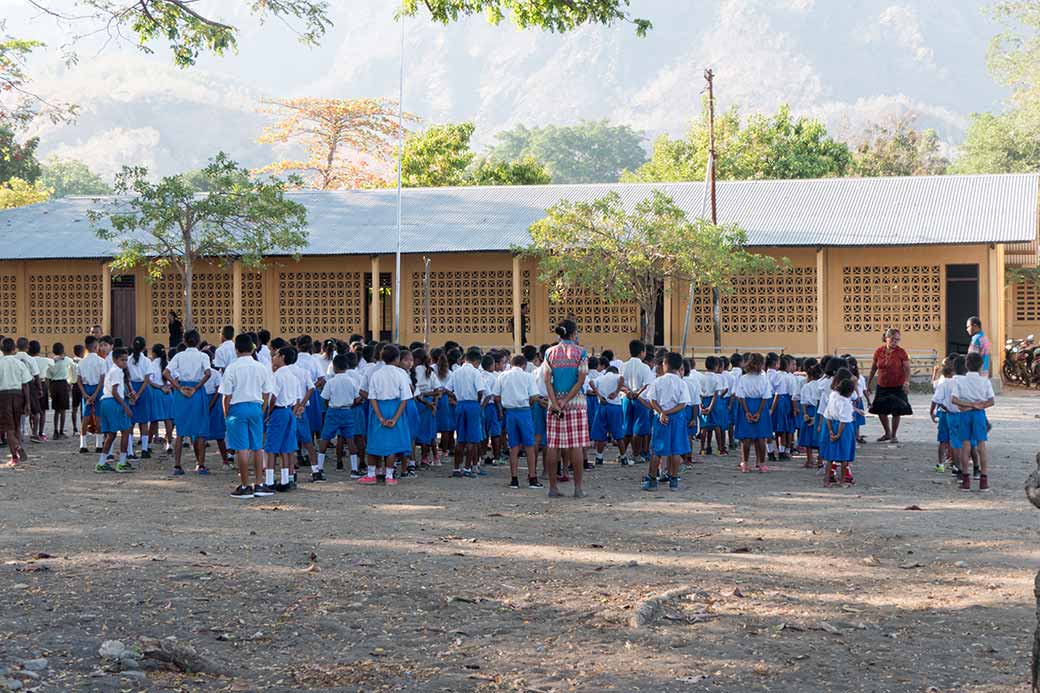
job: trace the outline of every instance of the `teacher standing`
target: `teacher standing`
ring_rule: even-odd
[[[569,463],[573,471],[574,497],[581,498],[586,495],[582,488],[583,472],[583,461],[582,450],[590,445],[586,400],[582,390],[588,371],[588,354],[577,342],[577,325],[571,320],[563,320],[555,330],[561,341],[546,351],[543,363],[543,374],[550,403],[546,423],[546,464],[550,487],[548,494],[551,498],[561,496],[557,487],[557,463],[561,450],[564,473]]]
[[[906,351],[900,346],[901,334],[898,329],[890,328],[884,333],[884,344],[874,352],[873,362],[867,384],[867,391],[871,390],[873,381],[877,376],[877,389],[869,412],[877,415],[884,429],[884,435],[878,438],[878,442],[886,442],[899,443],[897,435],[901,417],[913,414],[908,398],[911,371],[909,357]]]
[[[171,310],[168,314],[168,326],[169,348],[177,347],[182,343],[184,336],[183,326],[177,313]]]

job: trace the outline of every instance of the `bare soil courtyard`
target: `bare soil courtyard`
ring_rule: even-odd
[[[507,468],[498,466],[484,479],[450,479],[450,467],[434,468],[393,488],[359,486],[331,465],[330,483],[254,501],[231,500],[232,473],[173,478],[165,455],[143,462],[135,475],[95,475],[95,456],[74,454],[74,439],[30,446],[26,466],[0,471],[0,567],[4,598],[0,630],[0,684],[44,691],[404,690],[419,691],[1027,691],[1034,616],[1033,580],[1040,563],[1040,513],[1028,504],[1021,489],[1040,444],[1040,396],[1018,392],[1001,395],[991,413],[992,493],[958,493],[951,475],[935,473],[934,429],[927,417],[928,396],[916,395],[899,447],[873,443],[861,448],[852,489],[829,489],[797,459],[763,475],[738,473],[736,456],[708,458],[685,473],[683,491],[644,493],[637,486],[644,469],[608,464],[591,473],[587,500],[548,499],[543,491],[509,490]],[[126,675],[97,654],[106,639],[134,646],[142,636],[189,643],[229,674],[222,676],[163,671]],[[875,420],[865,430],[872,441],[880,431]]]

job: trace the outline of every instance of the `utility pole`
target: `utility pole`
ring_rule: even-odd
[[[709,116],[709,184],[711,219],[712,225],[717,225],[716,178],[715,163],[716,159],[715,136],[715,109],[713,85],[714,72],[709,68],[704,73],[707,85]],[[712,286],[712,310],[714,347],[716,352],[721,352],[721,302],[720,289]]]

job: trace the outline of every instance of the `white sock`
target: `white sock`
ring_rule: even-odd
[[[274,470],[270,468],[265,468],[265,484],[269,486],[274,486]]]
[[[107,457],[106,453],[102,452],[99,456],[98,464],[104,464],[106,461]]]
[[[127,451],[130,455],[134,454],[133,436],[132,433],[128,436],[128,451]]]
[[[149,450],[149,436],[145,435],[146,436],[141,436],[140,441],[141,449],[145,451]]]
[[[127,460],[128,453],[125,452],[121,452],[119,456],[119,464],[125,464]]]
[[[323,469],[326,457],[326,453],[318,453],[317,458],[317,471],[321,471]]]
[[[86,440],[87,436],[85,434],[81,434],[79,437],[80,443],[80,448],[85,448],[86,446]]]
[[[598,461],[602,461],[603,459],[603,453],[596,453],[595,458]]]
[[[282,468],[280,475],[280,480],[283,485],[287,485],[290,479],[289,474],[289,470],[286,468]]]
[[[358,471],[359,465],[359,460],[357,454],[351,454],[350,457],[351,471]]]
[[[102,445],[102,435],[100,434],[95,434],[95,447],[101,447]]]
[[[776,451],[774,443],[770,441],[770,442],[767,443],[767,452],[769,453],[773,453]]]
[[[779,446],[779,452],[782,453],[782,454],[787,452],[787,450],[786,446]]]
[[[392,479],[394,476],[395,467],[392,465],[388,465],[385,471],[385,475],[387,479]]]

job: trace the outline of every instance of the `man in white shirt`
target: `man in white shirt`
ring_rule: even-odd
[[[967,355],[966,362],[968,372],[963,376],[955,377],[950,400],[959,410],[956,416],[955,430],[951,427],[951,447],[959,458],[958,463],[962,472],[962,482],[959,488],[963,491],[970,491],[972,475],[969,469],[970,449],[975,448],[978,454],[980,471],[979,490],[983,492],[989,491],[988,472],[988,453],[986,443],[988,439],[988,422],[985,411],[994,404],[995,396],[991,381],[981,375],[984,362],[983,354],[973,352]]]
[[[252,358],[253,344],[249,335],[241,334],[235,338],[234,345],[237,358],[226,366],[218,391],[223,396],[221,405],[226,419],[226,441],[229,448],[234,450],[241,484],[231,495],[236,498],[273,495],[273,489],[264,488],[262,457],[263,437],[263,410],[267,407],[274,388],[273,374],[266,366]],[[249,485],[249,473],[250,459],[254,470],[254,485]]]
[[[226,325],[222,330],[222,343],[215,351],[213,359],[213,367],[222,371],[230,365],[236,358],[237,351],[234,326]]]
[[[528,467],[528,488],[535,489],[544,488],[537,478],[535,443],[531,404],[538,394],[533,377],[526,370],[527,360],[521,355],[515,355],[512,360],[510,369],[502,373],[493,386],[492,393],[495,399],[495,406],[504,412],[505,430],[510,445],[509,452],[509,459],[511,474],[510,488],[519,489],[518,469],[519,451],[524,448]]]

